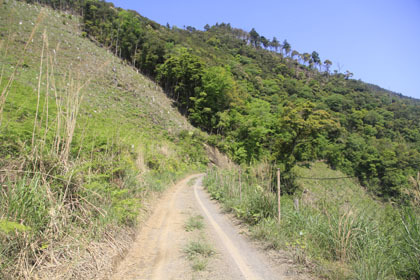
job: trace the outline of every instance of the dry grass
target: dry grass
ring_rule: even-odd
[[[328,221],[328,225],[333,237],[335,243],[335,253],[338,258],[341,262],[346,262],[349,260],[348,251],[354,250],[354,249],[351,243],[358,231],[363,229],[353,228],[353,224],[355,220],[353,211],[350,210],[345,212],[339,216],[338,220],[334,220],[334,218],[326,211],[324,212],[327,217]]]
[[[409,178],[410,181],[412,185],[412,188],[403,190],[405,191],[403,192],[409,196],[410,196],[413,207],[420,208],[420,172],[418,172],[416,178],[412,177]]]
[[[121,226],[127,219],[135,220],[137,197],[144,202],[151,190],[161,189],[174,175],[148,174],[147,162],[154,151],[161,154],[158,160],[163,164],[170,161],[177,176],[182,175],[180,149],[167,139],[168,132],[164,129],[171,128],[169,135],[176,135],[180,130],[192,128],[171,105],[170,101],[156,85],[102,49],[80,36],[80,28],[77,17],[63,25],[60,12],[9,0],[6,8],[0,11],[0,32],[9,34],[0,43],[1,65],[0,128],[2,132],[11,128],[20,133],[17,140],[12,135],[8,135],[16,144],[19,156],[13,155],[0,159],[0,220],[10,224],[15,221],[22,225],[31,224],[32,229],[5,234],[0,227],[0,278],[23,279],[92,279],[105,277],[112,269],[112,263],[123,255],[133,238],[132,226]],[[128,179],[126,172],[136,170],[134,157],[139,147],[143,149],[137,161],[142,170],[137,177],[139,181]],[[126,213],[134,216],[128,219]],[[20,38],[28,38],[24,43]],[[100,184],[92,184],[96,179]],[[37,21],[31,22],[37,16]]]
[[[66,239],[60,240],[60,243],[52,244],[39,260],[40,266],[32,277],[36,279],[106,279],[110,277],[112,273],[112,269],[125,254],[134,240],[134,229],[111,227],[106,230],[103,238],[99,241],[93,241],[88,238],[84,238],[85,232],[78,233],[79,239],[75,240],[70,236]],[[82,251],[77,244],[86,244]],[[65,251],[61,250],[62,247],[68,247]]]

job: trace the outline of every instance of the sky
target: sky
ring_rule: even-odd
[[[260,35],[270,38],[276,37],[281,43],[286,38],[293,48],[301,53],[317,51],[322,61],[329,58],[333,63],[332,68],[344,73],[347,69],[354,74],[353,78],[378,85],[392,91],[420,99],[420,0],[285,0],[214,0],[210,1],[194,0],[136,0],[110,0],[118,7],[135,10],[142,15],[163,25],[170,24],[178,27],[191,26],[201,30],[206,24],[229,23],[234,27],[250,31],[253,27]]]

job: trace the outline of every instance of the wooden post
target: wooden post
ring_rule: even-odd
[[[240,202],[242,202],[242,191],[241,176],[241,170],[239,170],[239,190]]]
[[[299,212],[299,199],[298,198],[294,198],[294,207],[297,212]]]
[[[281,200],[280,191],[281,187],[280,180],[280,168],[277,168],[277,189],[278,205],[278,220],[279,224],[281,220]]]

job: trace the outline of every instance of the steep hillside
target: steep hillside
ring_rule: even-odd
[[[139,211],[146,208],[146,200],[154,191],[159,191],[182,175],[205,166],[207,159],[202,143],[204,134],[194,129],[172,104],[160,87],[108,51],[83,37],[79,17],[34,5],[13,1],[2,1],[0,8],[0,65],[1,69],[0,140],[0,279],[34,278],[89,279],[109,273],[113,261],[129,246]]]

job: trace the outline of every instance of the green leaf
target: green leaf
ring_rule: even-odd
[[[8,234],[11,232],[15,231],[22,232],[29,231],[31,228],[28,226],[11,221],[5,220],[0,220],[0,232],[2,232],[6,234]]]

